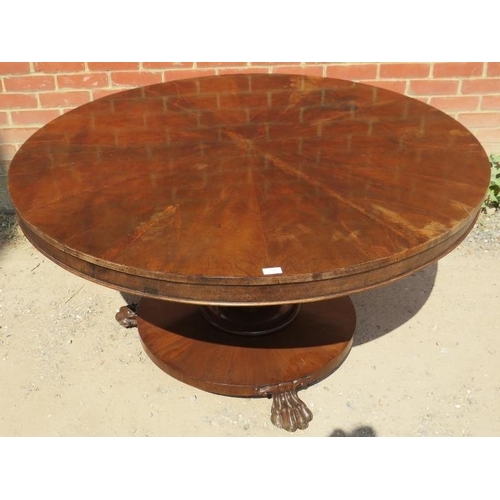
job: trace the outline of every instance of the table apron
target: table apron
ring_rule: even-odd
[[[177,302],[206,305],[231,305],[244,306],[267,305],[311,302],[344,296],[369,289],[398,279],[413,273],[435,262],[459,245],[475,223],[475,218],[473,223],[439,244],[403,260],[364,272],[316,281],[258,285],[204,284],[181,283],[130,274],[101,266],[71,255],[51,245],[32,230],[20,220],[20,225],[29,241],[44,255],[62,267],[77,275],[110,288],[142,296]]]

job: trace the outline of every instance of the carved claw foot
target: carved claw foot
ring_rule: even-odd
[[[274,425],[289,432],[294,432],[298,429],[303,430],[307,428],[309,423],[313,417],[312,413],[306,405],[298,396],[296,390],[291,390],[272,394],[273,400],[271,411],[271,420]]]
[[[116,320],[120,323],[121,326],[128,328],[137,327],[137,322],[136,318],[137,318],[136,312],[137,304],[129,304],[129,305],[121,307],[118,312],[115,316]]]

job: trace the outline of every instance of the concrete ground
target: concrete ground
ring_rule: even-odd
[[[124,301],[120,293],[77,277],[59,267],[43,256],[20,235],[1,239],[0,263],[0,436],[424,436],[500,436],[500,345],[499,306],[500,284],[498,278],[500,249],[498,232],[484,233],[484,227],[474,231],[462,245],[437,263],[398,282],[353,296],[358,316],[354,347],[345,363],[329,377],[299,394],[315,415],[308,429],[289,434],[273,426],[270,421],[271,400],[224,397],[207,393],[179,382],[158,369],[143,352],[136,329],[124,329],[115,322],[114,314]]]

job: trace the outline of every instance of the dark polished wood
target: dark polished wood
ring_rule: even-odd
[[[214,326],[226,332],[243,335],[259,335],[268,334],[282,329],[294,320],[298,313],[300,308],[300,304],[288,304],[286,305],[262,306],[243,306],[239,307],[233,306],[206,306],[201,309],[202,313],[207,321]]]
[[[319,321],[328,304],[351,302],[344,296],[398,279],[438,260],[462,241],[475,224],[491,177],[489,159],[477,139],[452,117],[417,100],[386,90],[350,81],[302,76],[249,74],[195,78],[133,89],[90,102],[50,122],[26,141],[15,156],[9,169],[9,190],[23,231],[34,246],[61,266],[92,281],[143,297],[136,319],[131,309],[123,309],[116,318],[128,327],[136,320],[145,348],[158,365],[173,376],[202,389],[229,395],[267,395],[273,397],[272,422],[288,430],[305,428],[312,416],[296,390],[332,372],[349,352],[355,312],[345,312],[348,326],[333,327],[338,318]],[[243,320],[249,311],[227,307],[259,308],[245,327]],[[204,305],[204,316],[192,304]],[[296,304],[302,304],[296,319]]]
[[[151,299],[142,299],[139,305],[137,318],[138,328],[145,350],[154,362],[164,371],[183,382],[206,391],[229,396],[273,396],[271,419],[274,424],[291,432],[306,428],[312,416],[305,403],[298,398],[297,391],[310,385],[332,373],[345,360],[351,347],[355,326],[355,312],[351,300],[347,297],[318,302],[304,304],[294,321],[272,334],[255,336],[236,335],[222,331],[205,321],[198,306],[186,304],[177,304]]]
[[[316,300],[348,294],[395,279],[437,260],[462,240],[474,224],[489,182],[489,161],[479,142],[462,125],[444,113],[417,100],[379,88],[341,80],[285,75],[229,75],[184,80],[134,89],[96,100],[61,116],[35,133],[21,148],[13,160],[9,172],[10,193],[26,234],[43,252],[76,273],[120,290],[183,302],[220,305],[263,305]],[[281,267],[281,275],[263,275],[263,269]]]

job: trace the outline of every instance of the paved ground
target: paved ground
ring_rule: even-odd
[[[183,384],[165,374],[152,363],[142,349],[135,329],[125,330],[114,321],[114,313],[125,302],[119,293],[79,278],[60,268],[44,257],[13,229],[6,235],[10,222],[3,217],[0,255],[0,436],[289,436],[285,432],[274,427],[269,420],[271,402],[266,399],[229,398],[210,394]],[[436,264],[393,284],[353,296],[358,316],[355,344],[347,360],[336,373],[300,394],[313,412],[314,418],[307,430],[294,433],[291,437],[312,436],[500,436],[500,354],[499,298],[500,216],[496,215],[484,218],[461,246]]]

